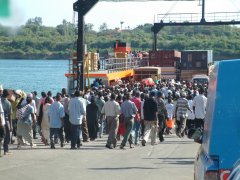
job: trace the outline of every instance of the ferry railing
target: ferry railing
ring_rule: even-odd
[[[110,58],[106,59],[100,58],[99,63],[99,69],[93,70],[89,70],[89,72],[103,71],[107,71],[107,73],[109,73],[126,70],[133,69],[139,67],[149,66],[149,59],[148,57],[146,58],[130,58],[132,59],[126,58]],[[73,74],[76,73],[77,69],[76,65],[75,64],[75,60],[71,59],[69,61],[69,68],[68,72],[69,74]]]
[[[240,13],[238,12],[219,12],[215,13],[208,13],[207,16],[207,20],[210,21],[214,22],[229,21],[240,21]]]
[[[201,16],[201,14],[197,13],[172,13],[167,15],[165,14],[159,14],[158,13],[157,18],[156,17],[158,23],[161,22],[177,23],[182,22],[196,22],[200,20]]]
[[[157,14],[156,23],[184,23],[188,22],[189,23],[200,22],[202,17],[202,14],[198,13],[172,13],[168,14]],[[208,22],[221,22],[228,21],[226,22],[233,21],[240,21],[240,12],[214,12],[212,13],[206,13],[205,16],[205,20]]]
[[[139,67],[148,66],[149,62],[148,58],[130,58],[132,59],[126,58],[108,58],[110,59],[105,59],[105,63],[104,70],[107,70],[108,72],[108,73],[120,71],[132,69]]]

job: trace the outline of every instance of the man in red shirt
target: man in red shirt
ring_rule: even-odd
[[[140,127],[140,121],[141,117],[140,119],[141,109],[141,105],[140,92],[136,91],[138,92],[135,92],[135,95],[131,100],[136,106],[138,110],[138,112],[135,117],[134,120],[134,125],[133,130],[135,133],[135,140],[134,142],[136,146],[138,143],[139,134],[140,132],[139,133]],[[134,93],[133,94],[134,96]]]

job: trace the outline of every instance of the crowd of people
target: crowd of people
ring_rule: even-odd
[[[188,132],[189,129],[203,128],[207,101],[207,84],[194,84],[190,82],[176,82],[164,80],[152,86],[147,86],[140,83],[125,83],[116,86],[106,87],[103,85],[94,86],[84,92],[76,90],[73,94],[68,95],[65,88],[53,98],[51,91],[41,93],[41,98],[39,98],[36,91],[27,94],[20,90],[14,90],[12,91],[5,89],[0,84],[0,146],[3,146],[4,155],[10,154],[8,145],[17,143],[17,148],[20,149],[22,145],[29,145],[34,148],[34,139],[38,138],[37,133],[39,134],[43,143],[53,149],[58,142],[62,148],[66,143],[70,143],[70,149],[78,149],[82,146],[82,142],[94,141],[98,138],[102,138],[104,133],[108,135],[106,144],[106,148],[113,149],[117,147],[118,141],[122,140],[120,144],[120,149],[125,149],[128,141],[130,148],[140,144],[145,147],[150,137],[151,145],[153,145],[163,142],[166,134],[175,134],[180,138],[184,137]]]

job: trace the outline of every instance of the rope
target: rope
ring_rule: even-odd
[[[165,15],[162,19],[163,20],[168,16],[166,15],[170,15],[169,14],[175,7],[178,2],[176,1],[175,1]]]

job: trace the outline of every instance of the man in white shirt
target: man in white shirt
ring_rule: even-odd
[[[78,91],[75,91],[74,95],[75,97],[70,100],[68,108],[69,110],[69,120],[71,124],[71,145],[71,149],[76,149],[76,145],[77,143],[77,148],[80,148],[81,143],[80,138],[81,128],[82,122],[84,118],[86,115],[86,107],[82,100],[81,102],[80,95],[82,94]]]
[[[195,96],[193,100],[193,109],[195,116],[196,120],[195,118],[195,127],[198,128],[203,128],[204,126],[204,120],[206,112],[207,99],[204,95],[204,91],[203,88],[200,88],[199,91],[199,95]]]
[[[121,112],[121,109],[119,103],[115,101],[116,97],[115,94],[111,94],[111,99],[105,103],[102,109],[101,114],[105,114],[106,115],[107,125],[108,123],[109,134],[107,142],[106,147],[110,149],[114,149],[112,148],[117,146],[116,145],[117,139],[116,141],[117,132],[119,124],[119,116]]]
[[[0,156],[1,158],[1,153],[2,141],[4,138],[4,128],[5,124],[4,111],[3,110],[1,100],[0,103]]]

